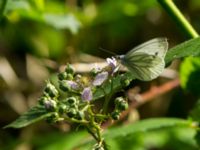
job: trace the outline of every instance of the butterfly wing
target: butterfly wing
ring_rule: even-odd
[[[154,79],[160,75],[164,69],[165,65],[164,58],[166,54],[168,48],[168,44],[166,38],[155,38],[140,45],[136,47],[130,51],[124,56],[121,57],[122,64],[126,66],[132,73],[134,77],[140,80],[147,81]]]
[[[155,38],[144,43],[139,45],[136,47],[135,47],[126,54],[127,56],[131,56],[131,55],[135,53],[133,52],[142,52],[146,53],[150,55],[154,55],[157,54],[157,56],[164,58],[166,54],[168,47],[168,43],[166,38],[161,37],[159,38]]]

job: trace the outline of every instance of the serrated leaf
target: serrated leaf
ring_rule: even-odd
[[[11,128],[9,127],[15,128],[19,128],[24,127],[33,123],[41,120],[46,118],[47,117],[51,116],[54,113],[52,112],[47,112],[45,108],[42,106],[38,106],[40,105],[33,107],[28,111],[22,115],[17,119],[13,122],[4,127],[5,128]]]
[[[165,59],[166,64],[170,62],[175,59],[189,56],[200,56],[200,37],[194,39],[192,39],[182,43],[170,49],[167,53]]]

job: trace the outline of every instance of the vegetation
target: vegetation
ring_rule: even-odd
[[[0,101],[1,115],[0,146],[3,150],[22,149],[28,150],[32,149],[43,150],[57,149],[62,150],[86,150],[90,149],[97,150],[116,150],[127,149],[134,150],[169,149],[194,150],[199,149],[199,138],[200,104],[199,99],[200,45],[200,39],[195,29],[199,30],[199,18],[198,14],[200,3],[196,0],[191,0],[186,3],[169,0],[134,0],[84,1],[68,0],[64,1],[34,0],[5,0],[0,3],[0,47],[1,51],[0,62],[1,69],[0,74],[0,86],[2,101]],[[169,50],[160,57],[161,47],[153,54],[150,50],[145,51],[139,50],[141,58],[135,59],[140,64],[145,64],[145,70],[133,72],[130,68],[119,55],[125,54],[136,45],[157,37],[168,37]],[[116,53],[117,57],[113,57],[108,53],[102,52],[99,47],[107,49],[112,53]],[[161,74],[156,70],[165,64],[165,71]],[[194,27],[189,22],[183,15],[189,13],[190,20]],[[153,72],[159,77],[155,79],[149,74]],[[160,67],[155,67],[147,64],[155,64]],[[129,69],[123,69],[122,63]],[[147,82],[142,80],[148,79],[152,80]],[[154,71],[149,71],[149,66]],[[143,78],[137,77],[138,73]],[[132,56],[137,54],[133,51]]]

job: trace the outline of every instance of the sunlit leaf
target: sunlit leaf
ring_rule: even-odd
[[[48,24],[55,27],[55,28],[60,29],[68,29],[74,34],[76,34],[77,33],[79,28],[80,28],[81,24],[75,17],[73,14],[60,15],[52,14],[44,14],[44,21]]]
[[[133,134],[139,132],[146,132],[158,129],[173,127],[182,126],[190,128],[191,126],[191,121],[186,120],[182,119],[174,118],[155,118],[153,119],[148,119],[144,120],[131,124],[124,126],[112,128],[107,131],[104,135],[105,138],[113,138],[120,137],[122,138],[131,134]]]
[[[151,119],[148,119],[140,121],[130,124],[122,126],[114,127],[105,131],[103,135],[105,141],[113,139],[124,140],[126,139],[124,138],[130,138],[130,136],[133,136],[138,134],[139,133],[143,133],[147,134],[149,132],[156,132],[157,130],[161,131],[160,130],[168,129],[176,127],[185,128],[192,128],[191,123],[192,125],[192,122],[187,120],[176,118],[155,118]],[[80,143],[81,146],[87,147],[87,145],[92,143],[95,141],[91,140],[84,143]]]
[[[188,91],[189,91],[194,94],[196,95],[200,95],[199,88],[200,84],[200,80],[199,76],[200,72],[200,57],[189,57],[185,59],[182,63],[180,69],[180,79],[182,87]]]
[[[57,150],[55,149],[64,150],[71,150],[79,144],[77,143],[81,143],[81,142],[90,138],[91,138],[89,134],[85,131],[79,131],[75,132],[65,133],[58,132],[56,133],[52,132],[46,135],[37,136],[37,137],[32,140],[32,143],[39,148],[36,149],[41,150]],[[46,138],[45,139],[45,140],[42,139]]]
[[[166,64],[170,62],[175,59],[189,56],[200,56],[200,37],[194,39],[192,39],[182,43],[170,49],[167,53],[165,59]]]
[[[61,10],[61,13],[50,12],[45,12],[44,9],[44,3],[42,0],[39,4],[38,2],[31,3],[31,1],[19,0],[20,1],[9,0],[7,6],[6,4],[5,14],[9,19],[12,22],[18,21],[20,19],[26,19],[34,21],[39,23],[43,23],[53,27],[57,29],[68,29],[72,32],[70,33],[76,34],[81,26],[81,24],[79,20],[73,15],[75,14],[69,14],[64,8]],[[57,7],[57,5],[54,5],[54,7]],[[48,4],[47,2],[46,6]],[[55,4],[57,3],[56,1]]]

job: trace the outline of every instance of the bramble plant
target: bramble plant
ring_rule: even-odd
[[[101,127],[102,123],[109,119],[118,120],[122,111],[128,109],[128,101],[126,97],[118,97],[114,98],[113,95],[124,87],[128,86],[132,78],[127,78],[122,73],[120,81],[121,86],[116,89],[113,89],[113,79],[116,75],[119,67],[118,61],[114,58],[107,58],[108,65],[104,68],[93,68],[90,73],[90,76],[81,76],[80,74],[76,74],[74,70],[70,64],[67,64],[63,72],[58,73],[57,77],[57,81],[59,86],[58,88],[48,80],[44,89],[42,96],[39,98],[37,107],[41,109],[49,115],[44,118],[49,123],[56,123],[60,121],[66,121],[72,123],[76,123],[85,127],[87,130],[94,138],[97,142],[94,147],[95,150],[105,148],[105,143],[101,134],[102,130]],[[99,98],[96,98],[95,93],[100,90],[105,93],[103,97],[103,103],[102,108],[98,109],[95,104],[95,100],[101,98],[101,94]],[[108,82],[110,85],[110,91],[108,94],[105,90],[104,87]],[[112,109],[108,109],[110,100],[115,107]],[[8,127],[16,127],[16,122],[7,126]]]
[[[166,38],[156,38],[146,42],[136,47],[130,51],[126,54],[106,59],[108,65],[103,68],[96,67],[91,70],[90,75],[85,77],[75,73],[75,72],[71,65],[67,63],[65,70],[57,75],[58,83],[59,87],[57,89],[51,81],[47,81],[46,86],[42,95],[39,100],[39,104],[46,112],[50,112],[52,114],[46,118],[47,122],[51,123],[55,123],[61,121],[66,121],[84,126],[87,130],[94,138],[97,142],[94,147],[94,150],[107,149],[106,145],[101,134],[101,127],[102,123],[109,119],[117,120],[120,118],[120,114],[128,108],[128,101],[126,97],[114,97],[114,94],[120,91],[125,87],[129,85],[130,81],[134,79],[134,78],[146,81],[154,79],[159,76],[162,72],[164,68],[165,64],[164,58],[166,54],[168,48],[168,44]],[[130,70],[129,74],[129,78],[123,74],[119,75],[119,86],[115,88],[116,82],[114,79],[118,72],[118,70],[120,65],[119,61],[123,64]],[[103,93],[103,96],[96,98],[96,100],[103,98],[103,103],[102,107],[98,108],[95,103],[95,95],[100,89]],[[115,107],[109,110],[111,101],[114,106]],[[106,92],[106,85],[107,84],[110,92]],[[62,95],[61,91],[64,92],[65,95]]]
[[[128,108],[128,100],[126,96],[114,97],[116,93],[121,91],[130,84],[131,81],[135,78],[133,73],[129,71],[125,73],[119,74],[120,61],[113,57],[111,58],[107,58],[107,66],[103,68],[96,67],[92,69],[88,75],[84,76],[77,74],[71,65],[67,64],[64,71],[57,74],[57,80],[54,84],[48,79],[42,95],[38,100],[38,104],[13,122],[4,128],[12,127],[15,128],[20,128],[28,125],[43,119],[52,124],[59,122],[63,122],[76,123],[81,126],[84,126],[97,142],[92,149],[99,150],[108,149],[102,133],[103,129],[101,127],[102,124],[109,119],[116,120],[120,119],[120,114]],[[199,46],[200,37],[183,43],[173,48],[167,52],[166,56],[161,57],[156,53],[152,58],[158,57],[162,59],[162,62],[167,63],[171,62],[173,59],[191,55],[191,53],[188,53],[188,49],[195,49],[194,45]],[[133,131],[125,129],[123,134],[127,134],[145,129],[158,128],[162,126],[172,126],[181,125],[191,127],[193,123],[189,120],[173,119],[160,119],[156,120],[150,120],[146,122],[147,126],[146,128],[141,121],[141,128],[138,129],[136,124],[136,131]],[[149,66],[144,65],[145,63],[152,64],[149,61],[140,63],[136,61],[138,63],[148,71]],[[135,59],[139,56],[134,50],[132,56],[137,56]],[[151,76],[152,70],[147,73],[149,79]],[[96,101],[101,101],[102,106],[97,105]],[[184,48],[183,54],[178,52]],[[146,53],[145,58],[152,55]],[[155,59],[151,59],[151,60],[155,66]],[[153,79],[158,76],[162,72],[159,72]],[[152,66],[153,69],[157,69],[157,67]],[[156,64],[163,64],[158,61]],[[195,55],[199,55],[196,51]],[[156,70],[153,70],[154,74]],[[164,69],[164,64],[162,69]]]
[[[200,39],[198,35],[191,25],[187,21],[171,0],[157,0],[173,19],[187,37],[193,38],[174,47],[167,51],[168,47],[167,39],[163,38],[157,38],[147,42],[139,46],[127,53],[127,54],[106,59],[108,65],[104,68],[94,67],[89,74],[85,75],[78,74],[70,64],[67,64],[64,70],[56,75],[56,81],[48,80],[46,81],[46,85],[42,94],[38,101],[37,105],[33,107],[13,122],[4,128],[21,128],[41,120],[46,120],[48,123],[53,124],[60,122],[76,124],[84,127],[96,142],[93,146],[93,150],[108,150],[108,143],[109,139],[121,137],[134,134],[135,133],[151,131],[157,129],[176,127],[182,127],[194,131],[197,143],[199,143],[199,121],[200,105],[199,101],[191,112],[188,119],[172,118],[160,118],[148,119],[124,126],[116,127],[103,132],[102,124],[109,120],[119,121],[122,113],[128,109],[130,103],[127,96],[123,94],[125,87],[129,86],[134,79],[138,79],[144,81],[149,81],[155,79],[161,74],[165,67],[175,59],[190,56],[200,56]],[[181,66],[180,77],[182,87],[188,90],[194,91],[199,99],[199,85],[189,80],[191,78],[199,79],[198,69],[200,65],[199,58],[188,57],[190,58],[185,60]],[[130,71],[123,73],[119,73],[119,68],[123,64]],[[81,145],[82,143],[76,145],[70,146],[74,148]],[[122,96],[116,96],[119,91]],[[188,67],[187,70],[182,68]],[[90,142],[84,141],[86,144]],[[195,74],[196,76],[190,76]]]

